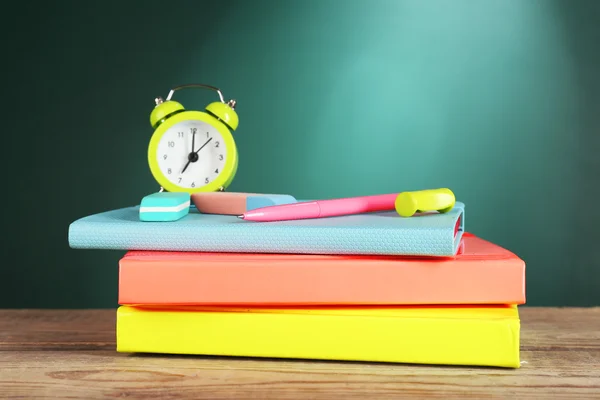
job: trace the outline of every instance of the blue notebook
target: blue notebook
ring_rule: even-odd
[[[401,217],[394,211],[315,219],[261,223],[241,220],[235,216],[202,214],[192,207],[186,216],[174,222],[157,222],[139,221],[139,205],[91,215],[74,221],[69,227],[68,238],[70,247],[80,249],[186,251],[264,253],[319,254],[450,256],[456,255],[464,229],[464,204],[456,201],[454,209],[444,214],[432,213],[418,215],[408,218]]]

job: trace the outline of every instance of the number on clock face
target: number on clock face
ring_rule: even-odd
[[[164,133],[158,145],[157,154],[159,167],[164,176],[170,181],[179,187],[196,188],[204,186],[216,179],[223,169],[227,156],[227,151],[221,135],[218,130],[211,125],[201,121],[184,121],[173,126]]]

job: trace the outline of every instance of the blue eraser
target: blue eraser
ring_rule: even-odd
[[[158,221],[163,222],[179,220],[189,213],[190,205],[190,194],[183,192],[159,192],[145,196],[140,203],[139,216],[141,221]]]
[[[282,195],[270,194],[268,195],[249,195],[246,199],[246,211],[248,211],[264,207],[296,203],[297,201],[293,196],[289,195]]]

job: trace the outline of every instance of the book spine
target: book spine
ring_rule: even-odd
[[[235,226],[213,227],[205,234],[200,230],[183,231],[179,225],[161,222],[148,222],[144,224],[161,224],[161,234],[157,235],[155,229],[145,229],[142,224],[123,225],[117,228],[112,223],[74,223],[70,225],[68,237],[70,247],[76,249],[141,250],[166,251],[237,252],[252,253],[323,254],[405,255],[428,256],[454,256],[460,239],[454,237],[453,229],[434,229],[426,230],[361,228],[361,234],[357,235],[350,229],[341,229],[332,234],[336,228],[302,227],[271,226],[267,229],[231,224]]]
[[[130,352],[290,358],[434,364],[489,366],[519,368],[519,340],[520,324],[518,318],[446,318],[442,316],[429,318],[386,316],[345,316],[321,314],[317,315],[294,313],[283,314],[273,313],[170,311],[149,311],[123,306],[117,310],[117,352]]]
[[[219,260],[215,261],[203,260],[153,259],[148,256],[139,258],[123,257],[119,262],[119,304],[362,304],[521,304],[525,303],[524,263],[517,259],[481,261],[476,260],[468,261],[454,260],[439,264],[431,261],[414,261],[364,259],[356,260],[317,261],[263,260],[251,262],[246,260],[233,261]]]

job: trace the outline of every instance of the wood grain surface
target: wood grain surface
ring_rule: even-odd
[[[336,399],[463,398],[540,399],[563,398],[600,399],[600,308],[543,308],[521,307],[521,349],[522,369],[429,366],[397,364],[186,356],[120,354],[115,352],[115,310],[0,310],[0,398],[15,399],[67,398],[72,399],[118,398],[137,399]]]

